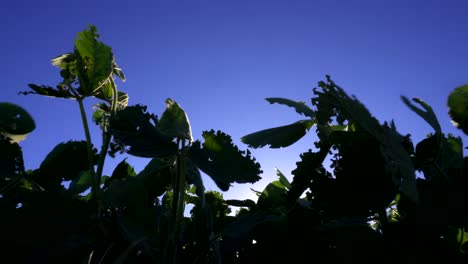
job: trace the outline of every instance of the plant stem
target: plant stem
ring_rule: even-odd
[[[103,125],[103,142],[100,153],[98,162],[96,175],[97,181],[97,185],[100,186],[101,184],[101,180],[105,159],[107,155],[107,151],[112,137],[107,127]],[[114,81],[113,78],[110,78],[111,85],[113,90],[113,99],[111,103],[111,111],[110,115],[109,120],[112,120],[117,110],[118,92]]]
[[[94,160],[92,147],[92,143],[90,134],[89,127],[83,102],[84,98],[79,98],[77,100],[79,104],[81,116],[86,138],[87,146],[88,160],[89,168],[91,175],[93,183],[92,186],[92,200],[97,200],[98,195],[99,191],[99,187],[98,183],[99,181],[96,174],[95,175],[94,166]]]
[[[169,260],[168,263],[177,263],[177,257],[178,243],[180,232],[180,227],[182,223],[184,210],[185,182],[186,167],[185,166],[185,158],[184,154],[185,150],[185,141],[177,138],[177,146],[181,145],[176,158],[176,171],[175,180],[173,183],[173,196],[171,212],[172,219],[170,221],[169,239],[166,254],[166,260]]]

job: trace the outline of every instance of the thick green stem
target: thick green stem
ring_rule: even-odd
[[[176,171],[175,180],[173,183],[173,196],[171,212],[172,219],[170,221],[169,239],[166,254],[166,263],[177,263],[177,255],[178,243],[180,232],[180,227],[182,223],[184,210],[185,184],[186,186],[185,179],[186,170],[185,161],[185,141],[178,139],[177,142],[181,147],[177,155],[176,160]]]
[[[103,141],[100,154],[99,157],[97,168],[96,177],[97,175],[97,184],[99,187],[101,183],[100,181],[102,177],[102,174],[106,156],[107,156],[107,151],[112,137],[108,129],[108,127],[104,126],[102,131],[103,135]],[[113,90],[113,99],[111,103],[111,111],[109,120],[112,120],[117,110],[118,95],[118,91],[115,84],[114,79],[110,78],[111,85]]]
[[[83,99],[85,98],[80,98],[76,101],[78,101],[80,109],[81,116],[86,138],[87,145],[88,161],[90,171],[93,183],[92,186],[92,200],[93,200],[97,199],[99,192],[99,181],[96,174],[95,175],[94,166],[94,154],[92,148],[92,144],[90,132],[85,110],[84,108]]]

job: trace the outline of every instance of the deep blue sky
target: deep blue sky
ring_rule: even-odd
[[[0,22],[2,62],[0,66],[2,89],[0,100],[16,103],[27,109],[36,120],[37,128],[22,144],[27,169],[37,168],[44,157],[57,144],[71,139],[84,140],[77,104],[72,101],[33,96],[20,96],[16,93],[29,89],[27,83],[54,85],[60,81],[58,70],[50,64],[50,59],[60,54],[72,51],[75,34],[91,24],[96,25],[104,42],[112,47],[118,63],[123,68],[128,82],[118,84],[118,88],[130,94],[130,104],[142,103],[149,106],[149,111],[159,114],[164,110],[164,100],[168,97],[175,99],[189,115],[195,139],[201,138],[201,130],[219,129],[231,135],[241,149],[247,148],[239,140],[241,136],[262,129],[291,123],[302,118],[291,109],[266,103],[264,97],[282,97],[310,102],[313,87],[328,74],[350,94],[355,94],[381,122],[394,119],[400,132],[412,134],[415,142],[424,138],[431,130],[429,126],[406,107],[400,100],[400,95],[419,97],[432,105],[445,132],[465,137],[452,126],[447,115],[446,99],[450,91],[457,86],[468,83],[468,1],[406,1],[271,1],[214,1],[202,0],[180,1],[80,1],[72,3],[67,1],[7,1],[2,4]],[[312,147],[314,137],[312,133],[288,149],[269,149],[252,151],[264,170],[263,180],[254,185],[236,185],[224,197],[253,198],[249,188],[260,190],[275,177],[274,167],[278,166],[289,178],[300,153]],[[128,158],[138,172],[150,160],[140,158]],[[95,145],[101,145],[97,126],[92,125]],[[107,172],[127,155],[122,155],[115,160],[109,159]],[[204,178],[207,189],[217,189],[210,179]],[[89,100],[87,110],[90,115],[93,102]]]

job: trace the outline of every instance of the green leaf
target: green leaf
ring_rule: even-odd
[[[422,100],[418,98],[413,98],[412,100],[416,103],[423,107],[424,111],[413,104],[407,97],[403,96],[401,96],[401,98],[406,105],[417,114],[421,117],[438,133],[442,133],[440,125],[435,114],[430,106]]]
[[[316,115],[319,126],[329,125],[334,122],[340,126],[344,125],[352,131],[365,131],[377,140],[381,145],[381,151],[384,158],[387,162],[386,172],[392,175],[394,183],[405,194],[415,202],[419,201],[416,186],[416,178],[411,160],[408,154],[401,144],[404,139],[396,130],[393,121],[391,127],[386,124],[382,126],[376,118],[372,116],[366,108],[357,98],[348,96],[341,87],[334,83],[327,74],[327,82],[320,81],[319,86],[322,91],[314,88],[314,93],[316,97],[312,99],[312,104],[317,107]],[[327,129],[318,130],[320,141],[316,145],[323,145],[322,140],[327,137]],[[428,120],[432,120],[431,114],[432,110],[425,104],[420,101],[416,101],[426,108]]]
[[[90,95],[92,94],[105,83],[112,73],[114,64],[112,51],[110,47],[98,40],[99,36],[97,32],[97,27],[90,25],[88,28],[78,33],[78,35],[75,41],[76,54],[78,58],[78,68],[79,66],[78,75],[82,88],[84,91],[84,95]],[[83,74],[84,72],[85,76],[79,76]]]
[[[147,189],[151,197],[158,197],[162,195],[167,189],[171,182],[172,178],[170,167],[175,165],[175,160],[173,157],[169,158],[169,157],[164,159],[154,158],[149,162],[141,172],[137,174],[136,178],[143,182],[144,185]]]
[[[111,180],[125,179],[129,177],[134,177],[137,175],[134,169],[130,164],[126,162],[126,158],[120,162],[116,167],[113,172],[111,178]]]
[[[78,178],[72,180],[69,186],[68,191],[73,194],[79,194],[85,191],[92,186],[92,184],[93,180],[89,170],[87,171],[82,171],[79,176]]]
[[[72,53],[66,53],[56,57],[51,60],[52,65],[53,65],[61,69],[66,69],[75,64],[76,60],[76,54]]]
[[[172,138],[176,138],[185,139],[189,140],[189,143],[193,141],[191,129],[188,117],[182,108],[172,99],[168,98],[166,101],[166,109],[162,115],[161,119],[159,121],[159,126],[162,132],[168,136]]]
[[[49,86],[41,85],[40,86],[33,84],[28,84],[28,86],[34,91],[19,92],[19,94],[25,95],[32,94],[36,94],[49,97],[62,98],[67,98],[76,99],[74,95],[66,87],[60,86],[59,85],[57,89],[55,89]]]
[[[215,133],[214,130],[203,132],[204,141],[202,146],[199,141],[195,141],[189,150],[189,156],[194,163],[204,172],[213,179],[216,184],[221,190],[226,191],[229,189],[231,183],[253,183],[259,180],[261,172],[260,166],[250,154],[249,149],[245,152],[240,150],[233,144],[230,136],[220,131]]]
[[[286,187],[279,181],[272,181],[274,182],[269,183],[263,191],[258,199],[257,204],[259,208],[266,210],[274,210],[279,208],[285,205],[286,199]]]
[[[15,104],[4,102],[0,102],[0,134],[11,139],[12,141],[17,143],[24,139],[24,138],[36,128],[35,123],[33,119],[29,113],[21,107]]]
[[[454,125],[468,135],[468,85],[465,85],[455,88],[449,96],[447,104],[449,108],[449,114],[451,118]]]
[[[276,173],[279,178],[279,182],[289,190],[291,187],[291,185],[289,181],[284,175],[278,168],[275,168]]]
[[[130,148],[126,150],[130,154],[141,157],[151,157],[149,158],[163,157],[176,154],[177,150],[177,145],[157,127],[149,121],[156,119],[155,116],[145,112],[147,107],[139,105],[126,107],[118,112],[110,123],[110,130],[118,144],[122,143]]]
[[[263,130],[253,133],[247,135],[241,138],[241,141],[246,144],[250,147],[257,148],[265,146],[270,144],[270,148],[277,148],[286,147],[291,145],[303,137],[310,128],[314,125],[314,121],[309,119],[307,120],[301,120],[289,125],[272,128]]]
[[[272,104],[276,103],[285,105],[294,108],[296,111],[298,113],[311,118],[311,119],[315,119],[315,112],[310,108],[303,102],[297,102],[289,99],[281,98],[266,98],[267,101],[271,104]]]
[[[22,151],[20,147],[16,142],[12,142],[7,138],[0,135],[0,179],[8,178],[12,178],[24,172],[24,168],[23,157]]]
[[[40,172],[43,177],[54,178],[58,178],[68,180],[73,180],[78,178],[82,171],[86,171],[90,169],[89,167],[86,141],[70,141],[58,144],[46,157],[40,166]],[[97,150],[94,149],[95,155],[94,153],[95,165],[97,162]]]

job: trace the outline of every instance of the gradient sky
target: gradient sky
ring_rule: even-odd
[[[447,115],[446,100],[451,90],[468,82],[468,1],[393,0],[389,1],[292,1],[195,0],[185,1],[79,1],[73,3],[66,1],[16,1],[2,2],[0,22],[2,62],[0,66],[2,89],[0,100],[16,103],[29,111],[36,121],[37,128],[22,144],[27,169],[36,169],[50,150],[59,142],[84,139],[77,102],[31,95],[21,97],[17,92],[28,90],[27,84],[31,83],[55,86],[60,80],[59,71],[49,63],[55,56],[72,51],[76,34],[91,24],[97,26],[103,42],[112,47],[118,63],[128,78],[125,83],[118,82],[118,88],[130,94],[130,104],[147,104],[150,112],[161,114],[165,107],[164,100],[169,97],[177,101],[189,115],[195,140],[200,138],[203,130],[218,129],[230,134],[241,149],[247,149],[239,140],[243,135],[263,129],[292,123],[302,118],[294,110],[278,105],[269,105],[263,98],[270,97],[282,97],[310,103],[313,87],[328,74],[350,94],[355,94],[381,122],[394,119],[401,134],[411,133],[415,142],[421,141],[432,129],[402,103],[399,96],[420,97],[433,107],[445,132],[466,138],[461,132],[453,128]],[[251,150],[263,167],[263,179],[256,184],[236,185],[225,194],[225,198],[254,198],[249,188],[260,190],[269,182],[275,179],[274,166],[278,167],[291,179],[290,171],[294,169],[300,153],[312,148],[315,134],[311,133],[290,148]],[[129,157],[129,161],[139,172],[150,159]],[[127,155],[122,155],[114,159],[109,158],[106,169],[107,173]],[[100,135],[97,125],[92,125],[94,144],[100,146]],[[218,190],[211,180],[205,176],[204,181],[207,189]],[[88,100],[88,115],[92,114],[91,107],[96,101]]]

